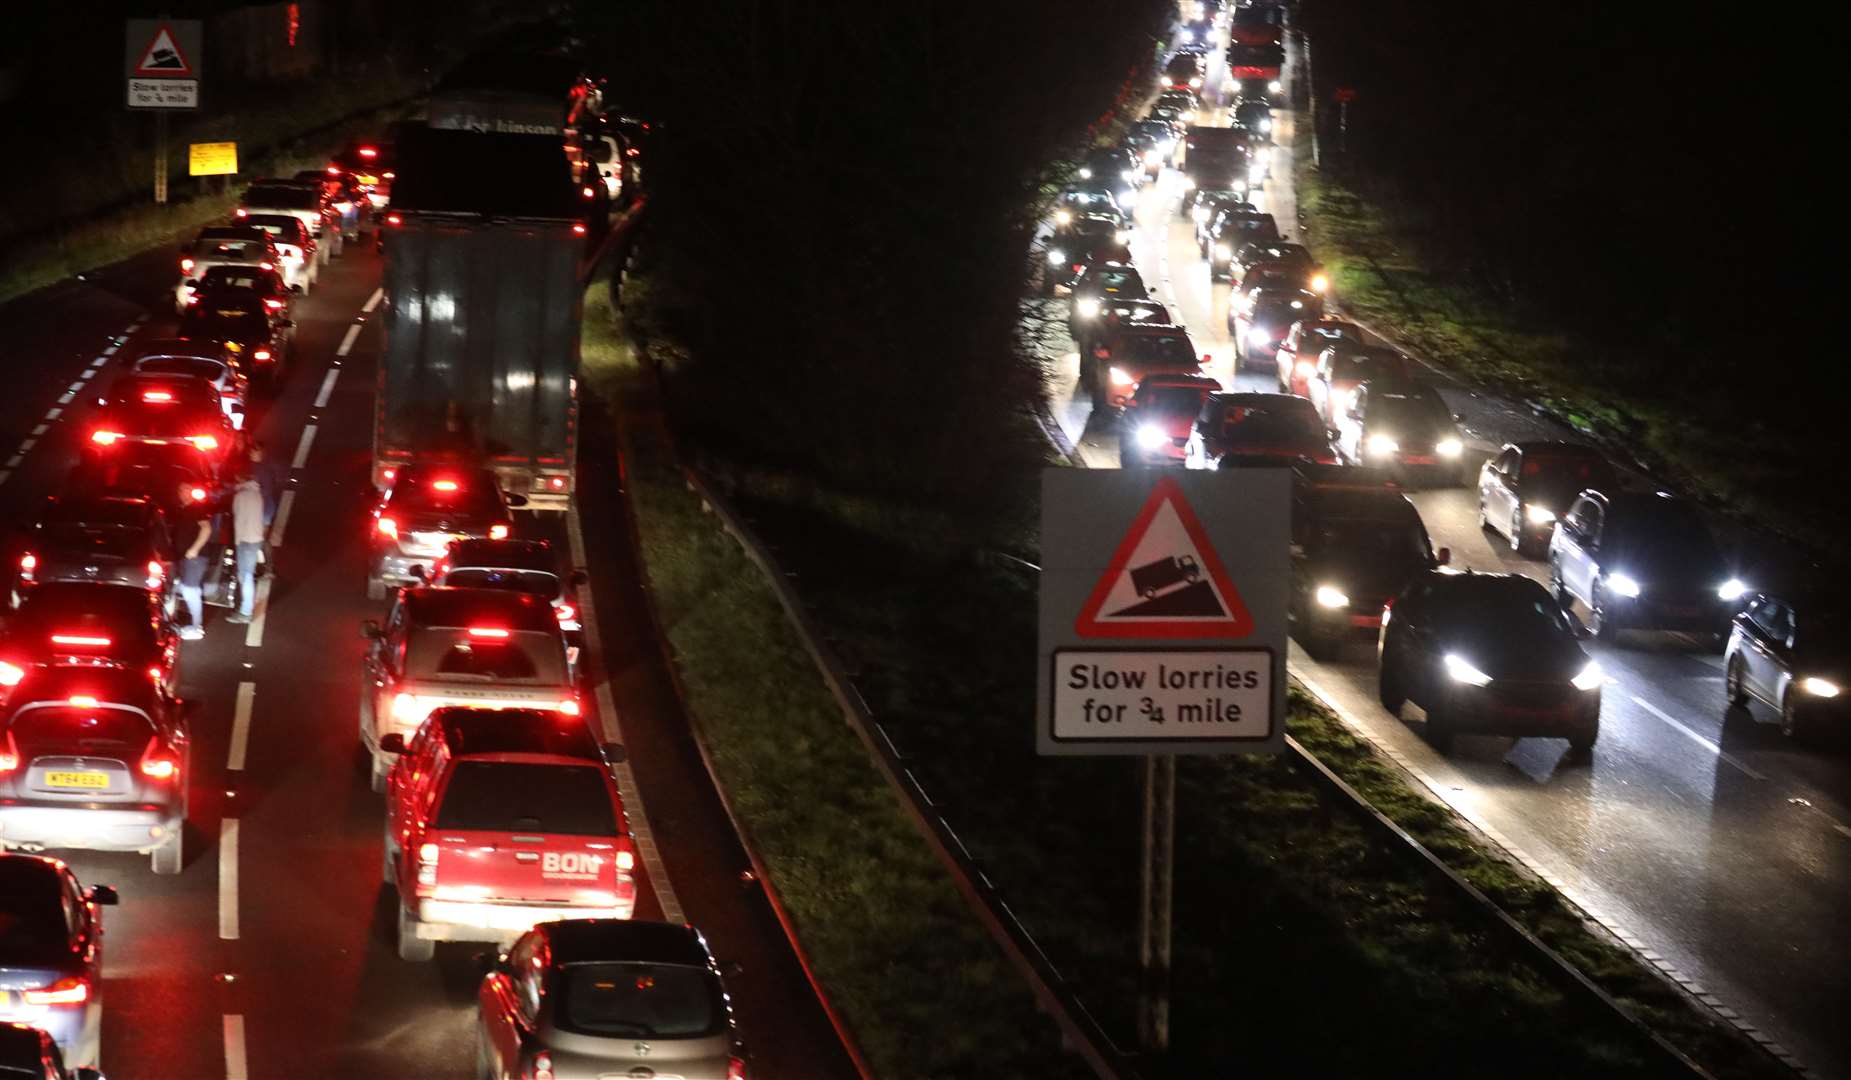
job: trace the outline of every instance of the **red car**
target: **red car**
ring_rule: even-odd
[[[1122,416],[1120,427],[1120,458],[1122,467],[1183,465],[1191,431],[1205,401],[1221,387],[1216,380],[1199,376],[1158,373],[1141,380]]]
[[[381,749],[399,757],[389,776],[383,878],[398,889],[398,953],[406,961],[430,961],[437,941],[489,941],[507,945],[539,923],[574,918],[632,918],[636,902],[635,849],[611,768],[622,747],[599,745],[578,715],[527,710],[491,711],[447,707],[433,712],[409,742],[396,731],[383,737]]]
[[[91,452],[102,456],[129,445],[188,447],[215,467],[223,464],[232,448],[234,432],[217,390],[203,379],[165,374],[137,374],[120,377],[101,401],[88,442]]]
[[[1319,353],[1329,346],[1340,344],[1362,344],[1362,330],[1354,324],[1332,317],[1319,317],[1295,322],[1276,351],[1277,373],[1280,392],[1309,397],[1309,381],[1316,371]]]
[[[1081,366],[1082,384],[1092,390],[1095,408],[1119,409],[1127,406],[1139,385],[1151,374],[1164,373],[1197,376],[1210,359],[1207,355],[1198,357],[1185,330],[1177,327],[1147,326],[1121,326],[1100,336],[1088,363]]]

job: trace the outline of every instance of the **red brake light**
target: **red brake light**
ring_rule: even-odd
[[[166,750],[159,748],[159,744],[151,740],[140,760],[138,767],[142,774],[156,780],[171,780],[179,773],[179,763],[176,757]]]
[[[98,703],[96,697],[85,695],[75,695],[68,698],[68,704],[73,707],[80,708],[95,708]]]
[[[189,273],[196,264],[194,259],[187,257],[183,257],[180,261],[180,267],[184,273]]]
[[[369,159],[373,159],[378,156],[378,152],[377,148],[369,146],[361,146],[357,151],[360,157]]]
[[[388,213],[386,220],[387,225],[395,227],[402,225],[402,219],[400,215],[396,213]]]
[[[72,976],[60,980],[45,988],[21,991],[21,996],[27,1004],[40,1006],[81,1004],[87,1001],[90,993],[90,986],[86,977]]]
[[[395,172],[391,171],[386,171],[382,174],[384,179],[389,180],[395,179]]]
[[[559,713],[569,716],[581,716],[581,707],[576,698],[561,699],[555,707]]]
[[[148,589],[158,589],[165,579],[165,569],[162,563],[157,560],[150,560],[146,567],[147,573],[146,577]]]
[[[143,392],[142,399],[145,402],[170,402],[174,399],[172,393],[167,391],[153,390]]]
[[[454,492],[459,490],[459,484],[454,480],[445,479],[432,482],[432,486],[435,490],[445,492]]]
[[[189,490],[188,495],[191,500],[195,502],[202,502],[206,500],[208,493],[203,487],[194,487]]]
[[[164,672],[160,666],[154,665],[147,668],[147,673],[153,683],[160,684],[164,679]]]
[[[509,535],[509,526],[504,523],[498,523],[490,526],[488,532],[488,538],[494,540],[506,539]]]
[[[582,196],[586,199],[591,199],[595,197],[595,189],[590,186],[583,186],[581,190]]]
[[[261,269],[268,270],[274,269],[273,263],[265,261],[259,264]]]
[[[266,298],[263,305],[270,310],[281,310],[284,306],[283,300],[272,298]]]
[[[635,855],[632,850],[622,849],[616,852],[615,861],[615,868],[620,871],[630,871],[634,869],[635,863]]]
[[[586,235],[587,229],[583,223],[575,223],[572,227],[573,234],[582,236]]]
[[[92,434],[92,441],[99,445],[106,446],[111,445],[122,438],[122,433],[103,430],[98,430]]]
[[[238,218],[244,218],[248,216],[248,209],[240,207],[235,210],[235,216]]]
[[[548,479],[548,486],[554,490],[561,490],[565,488],[566,484],[566,477],[555,476]]]
[[[469,627],[468,632],[471,637],[491,639],[506,639],[510,637],[509,629],[495,627]]]
[[[0,751],[0,774],[8,773],[18,768],[20,761],[20,756],[12,733],[10,730],[6,732],[5,749]],[[11,665],[0,664],[0,673]],[[0,685],[13,685],[9,683],[0,683]]]
[[[270,360],[272,357],[271,350],[259,348],[253,352],[253,358],[257,360]]]
[[[331,164],[326,167],[325,172],[331,176],[340,176],[342,171],[338,165]]]
[[[30,578],[37,565],[38,561],[35,554],[29,552],[21,555],[19,561],[19,568],[23,576]]]
[[[382,471],[382,478],[387,481],[393,481],[396,477],[396,468],[387,468]]]
[[[745,1063],[742,1059],[735,1057],[730,1057],[728,1063],[727,1080],[748,1080]]]
[[[18,685],[23,679],[26,671],[18,666],[6,661],[0,661],[0,687],[10,687]]]
[[[52,634],[51,638],[52,644],[71,646],[106,648],[112,644],[112,639],[105,636],[74,634]]]
[[[396,521],[389,517],[381,517],[377,520],[377,530],[381,535],[392,538],[397,538],[398,532]]]
[[[186,439],[200,452],[208,452],[217,449],[219,444],[215,436],[207,434],[191,436]]]

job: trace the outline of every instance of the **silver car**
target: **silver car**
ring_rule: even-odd
[[[542,923],[519,938],[509,951],[493,961],[479,989],[478,1076],[499,1080],[547,1074],[561,1080],[602,1080],[609,1077],[651,1076],[687,1080],[748,1080],[748,1057],[738,1036],[720,968],[699,931],[690,926],[625,920],[585,919]]]
[[[193,287],[203,278],[208,267],[224,265],[276,268],[282,264],[281,256],[267,232],[241,224],[203,228],[194,241],[181,247],[179,266],[180,276],[174,288],[174,306],[176,314],[185,314],[195,295]]]

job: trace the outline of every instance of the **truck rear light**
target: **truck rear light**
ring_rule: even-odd
[[[11,730],[6,733],[4,747],[0,749],[0,774],[8,773],[18,769],[20,762],[20,755]],[[6,669],[19,670],[8,664],[0,664],[0,673]],[[10,683],[0,683],[0,685],[13,685]]]
[[[122,433],[104,430],[94,431],[91,437],[92,442],[102,446],[109,446],[122,439]]]
[[[417,695],[406,693],[399,693],[394,696],[391,706],[391,715],[393,720],[413,724],[421,724],[428,713],[428,708]]]
[[[376,524],[377,530],[382,536],[395,539],[398,537],[398,530],[396,521],[392,518],[383,516],[378,519]]]
[[[189,257],[185,257],[180,260],[180,267],[183,273],[190,273],[196,264],[194,259]]]
[[[203,453],[218,449],[219,443],[215,436],[208,434],[204,434],[187,437],[186,441],[190,443],[198,450]]]
[[[0,687],[12,687],[18,685],[23,679],[25,675],[24,669],[7,661],[0,661]]]
[[[580,704],[576,698],[568,698],[559,700],[556,706],[556,710],[563,715],[572,716],[580,716],[582,711]]]
[[[151,740],[138,764],[139,772],[152,779],[165,781],[174,779],[179,773],[180,765],[177,757],[157,743]]]
[[[81,976],[72,976],[59,980],[46,988],[23,990],[20,995],[28,1005],[41,1006],[74,1005],[86,1003],[90,995],[90,985],[88,979]]]
[[[488,534],[488,538],[492,540],[499,540],[506,539],[509,535],[510,530],[508,525],[504,523],[497,523],[489,527]]]
[[[634,869],[635,863],[635,854],[629,850],[618,850],[615,856],[615,866],[618,871],[630,871]]]

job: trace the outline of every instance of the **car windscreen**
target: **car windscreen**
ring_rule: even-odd
[[[1612,515],[1603,547],[1603,556],[1611,561],[1623,558],[1636,560],[1649,569],[1633,571],[1636,578],[1642,574],[1712,574],[1721,583],[1723,558],[1706,523],[1695,510],[1678,504],[1666,503],[1648,512],[1619,513]],[[1616,563],[1615,569],[1626,569]]]
[[[1332,365],[1331,378],[1338,380],[1363,380],[1399,376],[1404,373],[1405,366],[1397,356],[1367,353],[1339,353]]]
[[[180,375],[198,378],[210,382],[216,382],[224,378],[227,370],[226,365],[216,360],[200,357],[163,356],[159,357],[146,357],[136,362],[134,370],[139,373]]]
[[[59,557],[70,558],[120,560],[136,560],[148,556],[151,547],[146,532],[131,527],[61,524],[47,526],[39,532],[39,543],[43,548]]]
[[[254,241],[206,241],[195,245],[194,256],[200,260],[213,261],[229,261],[255,263],[262,261],[267,253],[262,245]]]
[[[22,859],[14,867],[0,861],[0,963],[24,966],[61,966],[71,961],[70,933],[63,911],[58,876],[36,860]]]
[[[1325,441],[1325,434],[1315,417],[1278,411],[1243,410],[1228,410],[1223,419],[1222,434],[1224,438],[1238,441],[1246,445],[1315,443],[1322,445]]]
[[[504,589],[522,592],[548,599],[559,596],[559,578],[552,573],[535,570],[464,567],[450,570],[444,577],[443,584],[447,586],[478,588]]]
[[[1555,456],[1526,454],[1519,472],[1519,482],[1526,497],[1549,499],[1563,503],[1587,489],[1610,491],[1616,486],[1617,477],[1612,468],[1602,459],[1586,456]]]
[[[254,188],[247,192],[243,201],[244,206],[296,210],[319,210],[320,192],[305,188],[280,188]]]
[[[1319,554],[1360,566],[1380,564],[1396,567],[1406,567],[1425,564],[1429,556],[1427,541],[1421,529],[1415,524],[1376,520],[1332,519],[1320,523],[1311,536],[1309,547]]]
[[[1182,386],[1140,385],[1134,397],[1138,412],[1142,416],[1153,418],[1186,416],[1193,417],[1200,411],[1206,393],[1204,389]]]
[[[1091,284],[1100,291],[1115,290],[1121,292],[1129,291],[1144,292],[1140,276],[1134,271],[1126,270],[1102,270],[1088,275]]]
[[[208,269],[202,280],[204,288],[232,288],[267,289],[272,281],[267,274],[241,267],[213,267]]]
[[[133,758],[144,751],[153,735],[151,723],[141,714],[121,709],[87,709],[66,707],[31,708],[17,715],[9,726],[13,738],[22,747],[33,753],[61,753],[98,757]]]
[[[1452,421],[1446,405],[1439,398],[1425,396],[1373,395],[1369,398],[1367,419],[1371,428],[1380,431],[1404,431],[1410,433],[1433,433],[1450,427]]]
[[[636,963],[586,963],[566,965],[556,985],[555,1023],[565,1031],[594,1036],[641,1039],[695,1038],[719,1033],[725,1024],[725,1006],[718,980],[707,970],[691,966]]]
[[[563,654],[555,638],[538,632],[518,631],[505,638],[480,638],[456,631],[431,631],[413,634],[406,665],[414,677],[446,681],[525,683],[552,685],[564,683]]]
[[[433,826],[440,830],[512,831],[577,836],[616,836],[618,829],[611,797],[599,766],[566,766],[531,763],[463,760],[454,766]]]
[[[1197,362],[1189,339],[1181,334],[1152,334],[1142,333],[1121,340],[1118,346],[1113,352],[1113,359],[1143,366],[1166,367],[1193,367]]]
[[[189,310],[180,323],[181,335],[221,340],[252,341],[266,339],[269,332],[268,318],[263,314],[231,309],[206,308]]]
[[[296,243],[299,239],[300,222],[296,218],[270,215],[262,216],[253,215],[243,219],[245,224],[261,229],[282,243]]]
[[[1493,642],[1504,651],[1521,644],[1558,643],[1573,636],[1559,605],[1540,586],[1512,588],[1501,582],[1493,589],[1456,589],[1442,591],[1436,599],[1434,622],[1454,642]]]

